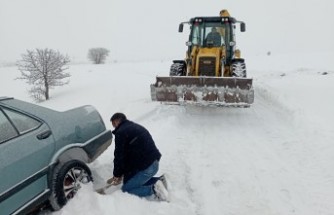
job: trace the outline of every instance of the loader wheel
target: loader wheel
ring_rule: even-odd
[[[170,72],[170,76],[185,76],[186,70],[185,64],[181,63],[174,63],[171,65]]]
[[[235,61],[237,62],[233,62],[231,66],[231,73],[233,77],[245,77],[247,76],[246,71],[246,67],[245,63],[240,61]]]

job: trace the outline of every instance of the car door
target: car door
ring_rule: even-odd
[[[18,212],[22,209],[30,204],[40,197],[45,196],[48,192],[48,180],[47,175],[50,158],[54,152],[54,139],[51,131],[48,125],[41,120],[33,116],[14,110],[0,106],[0,171],[1,175],[0,180],[0,208],[1,214],[10,214],[13,212]]]

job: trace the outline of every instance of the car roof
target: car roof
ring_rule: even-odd
[[[15,99],[12,97],[8,97],[2,96],[4,97],[0,97],[0,101],[12,99]]]

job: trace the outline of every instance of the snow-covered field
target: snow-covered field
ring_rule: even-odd
[[[60,211],[52,213],[56,215],[91,214],[105,215],[109,214],[126,215],[133,214],[158,215],[215,215],[330,215],[334,214],[334,113],[334,53],[272,55],[268,56],[246,56],[249,76],[254,78],[255,102],[250,108],[232,108],[166,105],[151,101],[149,85],[154,82],[156,75],[168,75],[170,62],[145,62],[96,65],[84,64],[70,66],[71,79],[70,84],[51,91],[51,100],[39,104],[61,111],[90,103],[99,110],[108,128],[112,128],[109,122],[110,116],[117,111],[124,112],[130,120],[136,121],[148,128],[163,155],[159,173],[168,173],[172,186],[170,190],[171,202],[153,202],[123,193],[119,190],[108,195],[99,195],[92,190],[112,175],[113,165],[113,145],[90,166],[95,176],[95,184],[85,186],[74,199]],[[32,101],[26,90],[29,86],[22,81],[13,80],[20,75],[16,67],[0,67],[0,96],[12,96],[23,100]]]

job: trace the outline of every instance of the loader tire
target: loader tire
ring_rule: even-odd
[[[247,77],[246,66],[246,64],[244,62],[240,61],[236,61],[232,63],[231,68],[231,73],[233,77]]]
[[[170,68],[170,76],[185,76],[186,70],[185,64],[181,63],[173,63]]]

